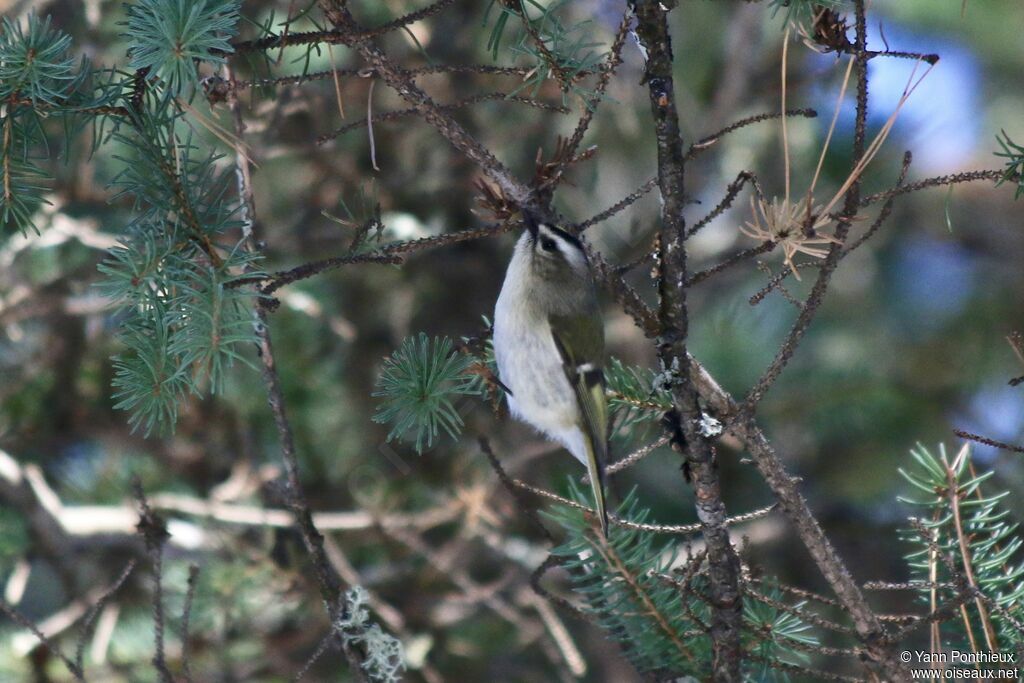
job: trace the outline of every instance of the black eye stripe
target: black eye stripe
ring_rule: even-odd
[[[576,236],[554,226],[551,226],[545,225],[552,233],[557,235],[567,242],[574,245],[581,251],[583,251],[583,244]]]

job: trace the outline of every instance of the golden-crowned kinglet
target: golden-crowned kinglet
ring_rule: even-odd
[[[608,417],[603,370],[604,331],[590,264],[580,240],[557,227],[540,222],[524,211],[526,230],[517,242],[496,306],[492,341],[501,382],[510,389],[508,400],[511,413],[560,443],[587,467],[597,512],[606,535],[608,524],[604,495],[604,464],[608,448]]]

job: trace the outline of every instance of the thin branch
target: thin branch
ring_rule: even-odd
[[[897,195],[893,194],[886,199],[878,215],[869,228],[856,240],[844,248],[844,257],[864,244],[867,240],[871,238],[890,216]],[[905,151],[900,173],[894,186],[897,190],[902,187],[907,177],[912,160],[912,155],[910,151]]]
[[[770,606],[777,610],[796,616],[806,622],[828,630],[849,635],[856,635],[855,631],[849,627],[827,619],[809,610],[777,600],[756,591],[747,586],[744,589],[744,594],[757,601]],[[856,649],[848,654],[859,655],[860,651]]]
[[[768,112],[744,118],[729,125],[716,132],[701,139],[691,144],[684,157],[684,161],[688,161],[718,142],[723,136],[754,124],[775,119],[783,118],[782,112]],[[786,117],[817,118],[817,111],[811,108],[799,108],[797,109],[788,109],[784,112]]]
[[[522,207],[532,204],[532,194],[527,187],[513,176],[509,169],[457,122],[445,112],[408,76],[395,66],[385,54],[370,41],[371,36],[360,34],[360,28],[343,0],[320,0],[320,4],[329,22],[342,33],[342,42],[356,49],[382,79],[407,101],[457,149],[472,161],[479,165],[500,188],[505,195]]]
[[[1024,447],[1006,443],[959,429],[953,429],[954,434],[962,438],[999,449],[1019,453],[1024,453]]]
[[[680,525],[671,525],[639,523],[609,513],[608,517],[611,524],[625,528],[642,531],[683,535],[694,535],[702,530],[703,524],[699,523]],[[596,520],[595,511],[589,507],[514,478],[510,483],[515,487],[535,495],[584,512],[592,518]],[[764,517],[774,510],[776,506],[772,505],[748,513],[727,518],[724,524],[728,526],[755,520]]]
[[[706,269],[698,272],[688,278],[685,283],[685,287],[691,287],[736,265],[764,253],[770,252],[777,246],[777,242],[767,241],[757,246],[740,251],[726,259],[720,263]]]
[[[0,598],[0,611],[7,615],[11,620],[32,633],[47,650],[59,658],[74,677],[76,681],[85,681],[82,670],[77,663],[66,656],[58,645],[49,637],[33,622],[4,600]]]
[[[347,265],[370,263],[389,265],[400,265],[404,260],[399,256],[369,252],[350,256],[334,257],[312,262],[284,271],[277,272],[269,276],[269,283],[262,288],[261,292],[265,295],[271,295],[278,289],[288,284],[311,277],[324,271],[331,270]]]
[[[686,659],[692,663],[696,663],[694,655],[686,644],[687,637],[673,628],[670,620],[663,612],[664,605],[657,604],[635,575],[631,572],[614,547],[610,544],[603,537],[599,537],[591,544],[597,553],[601,555],[604,563],[618,575],[624,588],[628,589],[640,604],[647,615],[653,619],[658,628],[663,634]]]
[[[564,158],[568,160],[574,157],[589,127],[613,75],[622,62],[622,50],[632,22],[632,11],[628,10],[624,13],[617,29],[605,63],[602,68],[596,85],[591,96],[585,99],[583,113],[566,145]],[[562,177],[562,173],[568,164],[566,160],[555,175],[548,189],[550,193]]]
[[[164,520],[153,512],[148,503],[140,480],[136,477],[133,482],[133,494],[139,507],[138,531],[143,538],[150,558],[153,590],[152,605],[154,632],[154,652],[152,663],[163,683],[174,683],[174,678],[167,665],[164,643],[165,617],[163,595],[163,550],[164,544],[169,536]]]
[[[885,57],[918,61],[923,61],[931,65],[938,63],[940,56],[934,53],[920,53],[916,52],[887,50],[883,51],[869,51],[867,53],[867,58],[872,59],[880,57]]]
[[[521,493],[521,487],[516,486],[516,481],[512,480],[495,454],[488,439],[484,436],[480,436],[478,440],[479,446],[504,487],[516,500],[520,505],[521,511],[525,513],[534,525],[550,543],[555,544],[555,538],[543,523],[536,511],[536,507],[529,502]]]
[[[752,183],[757,189],[758,185],[757,180],[753,173],[746,171],[741,171],[731,183],[727,187],[725,195],[721,201],[707,214],[693,225],[687,232],[687,236],[691,236],[707,225],[730,207],[746,183]]]
[[[343,584],[326,556],[323,544],[323,537],[313,522],[312,512],[301,484],[292,428],[287,416],[283,392],[277,370],[268,324],[268,313],[264,304],[256,307],[254,323],[257,337],[257,350],[261,363],[261,373],[280,443],[280,450],[287,481],[286,500],[295,518],[296,526],[311,561],[321,598],[332,625],[331,632],[344,611]],[[262,248],[252,229],[255,219],[255,206],[250,183],[249,160],[238,148],[236,152],[238,191],[241,202],[241,218],[244,224],[243,231],[247,238],[247,248],[258,253]],[[361,683],[369,683],[363,666],[363,655],[349,643],[339,639],[341,647],[354,678]],[[234,118],[236,138],[241,142],[245,127],[236,94],[231,93],[228,100]]]
[[[581,232],[617,214],[649,193],[653,190],[658,187],[658,179],[656,176],[649,179],[642,185],[621,200],[605,210],[573,226],[574,232]]]
[[[373,251],[361,254],[340,256],[307,263],[288,270],[276,272],[264,277],[240,278],[235,286],[263,281],[269,282],[262,289],[263,294],[270,295],[282,286],[331,270],[347,265],[370,263],[397,265],[403,263],[403,255],[427,249],[450,245],[461,242],[499,235],[512,229],[517,223],[507,221],[502,223],[489,224],[477,229],[465,230],[412,240],[387,244]]]
[[[934,177],[864,197],[859,202],[859,207],[866,207],[894,196],[911,193],[926,189],[982,180],[998,181],[1005,178],[1005,170],[998,170],[989,169],[985,170],[970,171],[947,175]]]
[[[226,101],[228,92],[250,89],[286,87],[323,80],[334,80],[335,78],[373,75],[373,69],[349,68],[338,68],[329,70],[269,78],[242,80],[224,78],[213,76],[204,79],[202,83],[207,99],[212,103]],[[513,76],[521,78],[529,73],[530,69],[526,67],[509,67],[486,64],[432,64],[414,68],[398,67],[407,76],[413,78],[426,75],[441,74],[455,75],[462,74]],[[85,113],[123,114],[122,108],[108,107],[104,111],[84,110]]]
[[[551,104],[526,97],[511,95],[499,91],[471,96],[448,104],[438,105],[439,110],[449,112],[484,102],[499,101],[506,101],[524,104],[538,109],[560,113],[569,113],[568,108],[560,105]],[[338,128],[334,131],[320,136],[315,140],[316,144],[321,145],[343,135],[352,130],[367,126],[372,123],[396,120],[405,117],[416,116],[420,112],[415,107],[376,114],[369,118],[365,118],[354,121]]]
[[[354,39],[371,39],[402,28],[439,13],[454,3],[454,0],[440,0],[420,10],[415,11],[375,28],[369,29],[362,29],[357,32],[346,30],[333,30],[293,33],[287,31],[279,35],[269,35],[256,40],[240,41],[232,45],[234,53],[258,52],[293,46],[323,43],[347,44]],[[223,55],[223,51],[213,50],[212,53]]]
[[[669,443],[670,438],[664,435],[652,443],[639,449],[617,461],[608,465],[605,470],[605,475],[611,475],[627,468],[638,462],[657,449]]]
[[[636,325],[644,332],[645,336],[652,339],[658,336],[660,329],[660,324],[656,315],[644,301],[640,295],[628,284],[618,270],[611,265],[595,252],[588,252],[595,275],[621,306],[626,313],[632,317]]]
[[[91,633],[96,619],[112,597],[128,579],[137,564],[133,558],[127,564],[117,579],[100,595],[87,614],[79,634],[76,646],[75,663],[79,671],[84,673],[84,657],[86,641]]]
[[[182,653],[181,657],[183,672],[188,683],[192,683],[193,679],[191,670],[190,653],[190,623],[193,603],[197,586],[200,569],[197,564],[190,564],[187,581],[187,586],[182,615],[181,635],[182,641]]]
[[[968,584],[976,594],[980,594],[974,572],[970,547],[968,538],[962,522],[960,500],[961,492],[958,485],[956,472],[961,459],[967,457],[969,446],[965,443],[953,464],[947,464],[943,457],[943,464],[946,470],[947,488],[947,495],[950,505],[953,524],[962,560],[963,574]],[[987,647],[990,652],[998,652],[998,640],[990,617],[983,601],[976,598],[975,603],[983,629]]]

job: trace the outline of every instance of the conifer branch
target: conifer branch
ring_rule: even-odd
[[[656,0],[643,0],[634,4],[637,17],[637,35],[646,57],[645,75],[654,123],[658,154],[658,183],[662,200],[661,223],[658,235],[659,270],[658,277],[658,352],[662,370],[671,377],[669,384],[675,405],[674,412],[679,449],[684,453],[694,490],[698,516],[703,524],[708,553],[710,591],[712,600],[711,633],[714,649],[712,660],[712,679],[722,682],[739,680],[742,656],[740,645],[742,609],[738,558],[729,537],[714,451],[698,425],[701,415],[687,354],[688,314],[686,297],[687,257],[683,211],[686,202],[684,194],[684,157],[675,100],[672,49],[665,6]]]

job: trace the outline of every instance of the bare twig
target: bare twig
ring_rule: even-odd
[[[320,0],[320,4],[328,20],[342,35],[342,42],[355,48],[383,80],[407,101],[457,149],[472,161],[479,165],[507,196],[521,206],[529,206],[532,202],[532,194],[496,157],[457,122],[443,110],[378,48],[370,40],[371,36],[361,32],[346,3],[341,0]]]
[[[125,568],[117,579],[100,595],[87,614],[79,634],[76,646],[75,663],[79,671],[84,673],[84,657],[86,641],[91,633],[96,619],[113,596],[127,580],[137,564],[134,559],[129,561]]]
[[[859,201],[859,206],[866,207],[894,196],[912,193],[925,189],[952,185],[981,180],[999,181],[1005,177],[1005,170],[990,169],[964,172],[942,176],[934,177],[901,186],[882,192],[866,196]]]
[[[256,307],[254,323],[258,342],[257,351],[262,365],[261,373],[280,442],[281,452],[287,483],[286,495],[288,504],[295,518],[296,526],[311,561],[322,601],[333,626],[342,615],[344,605],[341,580],[327,558],[323,544],[323,538],[313,521],[312,512],[302,487],[291,425],[286,414],[283,392],[278,374],[269,330],[267,308],[261,305]],[[249,249],[257,253],[262,249],[252,229],[255,219],[255,205],[249,181],[249,159],[241,153],[236,153],[238,187],[242,210],[241,215]],[[338,639],[353,676],[362,683],[368,682],[362,659],[362,653],[349,643]],[[234,93],[230,93],[228,99],[234,117],[236,136],[241,141],[244,129],[240,106]]]
[[[568,113],[568,109],[562,105],[551,104],[535,99],[515,95],[511,96],[503,92],[490,92],[467,97],[451,103],[437,105],[440,111],[449,112],[481,103],[496,101],[504,101],[524,104],[537,109],[561,113]],[[329,133],[319,136],[316,140],[316,144],[323,144],[354,130],[375,123],[395,120],[405,117],[415,116],[420,113],[415,107],[375,114],[371,117],[360,119],[346,124]]]
[[[1024,447],[1006,443],[959,429],[954,429],[953,433],[960,437],[999,449],[1017,453],[1024,453]]]
[[[349,44],[354,38],[367,39],[378,37],[390,32],[398,30],[439,13],[454,3],[454,0],[438,0],[427,7],[410,13],[375,28],[361,30],[355,33],[348,30],[332,30],[294,33],[286,31],[279,35],[269,35],[256,40],[238,42],[232,45],[234,53],[258,52],[293,46],[321,43]],[[218,50],[212,50],[217,54],[225,54]]]
[[[735,199],[746,183],[750,182],[757,188],[757,181],[755,176],[750,171],[741,171],[734,180],[727,187],[725,195],[721,201],[706,215],[695,223],[687,232],[688,236],[693,235],[720,215],[730,207]]]
[[[79,665],[64,654],[60,647],[33,622],[4,600],[0,599],[0,611],[7,615],[13,621],[33,634],[50,652],[58,657],[77,681],[85,681],[83,673]]]
[[[200,569],[197,564],[190,564],[188,572],[186,595],[183,607],[181,627],[182,649],[181,657],[183,672],[188,683],[193,682],[190,657],[191,652],[190,645],[190,623],[193,603],[197,586]]]
[[[621,54],[632,20],[632,11],[626,11],[623,16],[617,29],[605,63],[602,68],[592,95],[585,100],[583,113],[566,145],[565,159],[571,159],[579,148],[615,71],[622,62]],[[563,163],[550,184],[548,191],[552,191],[561,177],[562,172],[567,164]]]
[[[659,448],[669,443],[670,439],[668,436],[663,436],[654,442],[637,450],[617,461],[608,465],[605,470],[605,475],[611,475],[633,465],[645,457]]]
[[[777,246],[775,242],[768,241],[756,246],[740,251],[714,266],[698,272],[689,277],[685,283],[685,287],[690,287],[722,272],[740,263],[742,263],[750,259],[773,250]]]
[[[581,232],[615,215],[634,203],[653,190],[658,186],[658,177],[652,177],[639,187],[624,198],[607,209],[581,222],[575,224],[573,227],[575,232]]]
[[[136,478],[133,483],[133,494],[139,507],[139,515],[138,530],[143,539],[150,558],[152,575],[153,595],[154,654],[152,662],[160,678],[163,683],[174,683],[174,678],[167,665],[164,643],[165,620],[163,596],[163,547],[168,535],[164,521],[152,511],[145,496],[140,480]]]
[[[961,460],[968,457],[969,451],[969,444],[964,444],[952,464],[943,461],[946,470],[947,488],[946,492],[952,514],[952,519],[961,556],[963,573],[968,584],[976,594],[980,593],[977,582],[975,578],[970,547],[966,532],[963,525],[960,509],[960,500],[961,492],[957,484],[957,473]],[[988,651],[993,652],[998,651],[998,642],[995,631],[984,602],[976,597],[975,603],[982,625]]]
[[[706,136],[690,145],[683,159],[690,160],[701,152],[709,148],[719,141],[723,136],[754,124],[770,120],[788,117],[794,117],[813,118],[817,117],[817,111],[810,108],[801,108],[797,109],[787,109],[784,117],[782,112],[771,112],[750,116],[735,122],[710,135]]]

